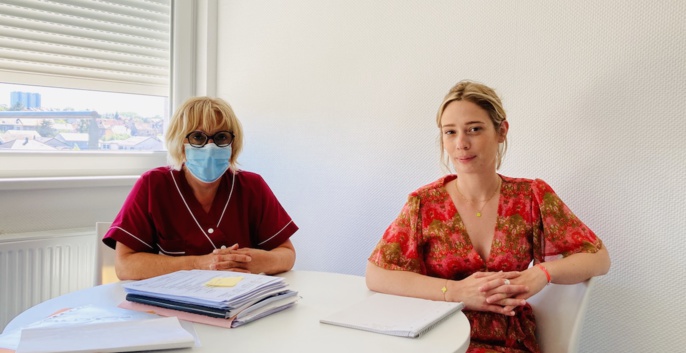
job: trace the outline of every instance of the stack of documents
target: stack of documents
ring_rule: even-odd
[[[131,302],[150,305],[171,310],[157,312],[163,315],[177,311],[230,320],[230,327],[237,327],[293,306],[298,299],[297,292],[287,289],[287,284],[283,278],[224,271],[193,270],[189,271],[179,271],[165,275],[122,285],[127,293],[126,300]]]

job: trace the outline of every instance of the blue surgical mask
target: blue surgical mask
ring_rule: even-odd
[[[225,147],[218,147],[213,143],[209,143],[200,148],[193,147],[185,143],[186,166],[192,175],[199,180],[205,183],[211,183],[219,179],[226,171],[229,167],[229,160],[231,156],[232,150],[230,145]]]

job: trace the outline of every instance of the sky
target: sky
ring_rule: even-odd
[[[0,83],[0,105],[10,106],[11,92],[17,91],[22,92],[37,93],[41,94],[41,105],[43,109],[53,109],[62,110],[66,108],[72,108],[76,110],[88,110],[97,111],[100,115],[118,112],[135,112],[144,117],[153,117],[157,116],[164,117],[165,111],[166,97],[150,96],[92,91],[21,85]]]

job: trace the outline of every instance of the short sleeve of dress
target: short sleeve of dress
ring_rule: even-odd
[[[126,199],[122,207],[112,223],[111,227],[103,238],[103,242],[110,247],[114,249],[117,241],[138,252],[146,252],[157,253],[159,250],[154,239],[154,229],[150,215],[150,185],[152,176],[151,172],[145,172],[136,182]]]
[[[255,185],[259,202],[253,203],[254,210],[251,213],[255,215],[254,224],[256,228],[253,233],[256,237],[253,242],[258,248],[266,250],[271,250],[279,246],[287,240],[299,229],[282,206],[272,191],[262,177],[252,174],[256,176]]]
[[[384,269],[409,271],[422,274],[426,274],[426,268],[423,261],[420,210],[420,197],[410,195],[400,214],[385,231],[382,238],[376,246],[368,260],[374,264]]]
[[[537,262],[544,262],[547,257],[562,255],[564,257],[577,253],[594,253],[602,249],[602,243],[595,233],[578,218],[558,196],[549,185],[540,179],[535,179],[532,184],[533,200],[532,212],[535,223],[534,228],[534,255]]]

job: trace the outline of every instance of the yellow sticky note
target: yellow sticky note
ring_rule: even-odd
[[[238,283],[244,278],[239,276],[240,277],[218,277],[214,278],[206,283],[205,284],[206,286],[219,287],[233,287]]]

